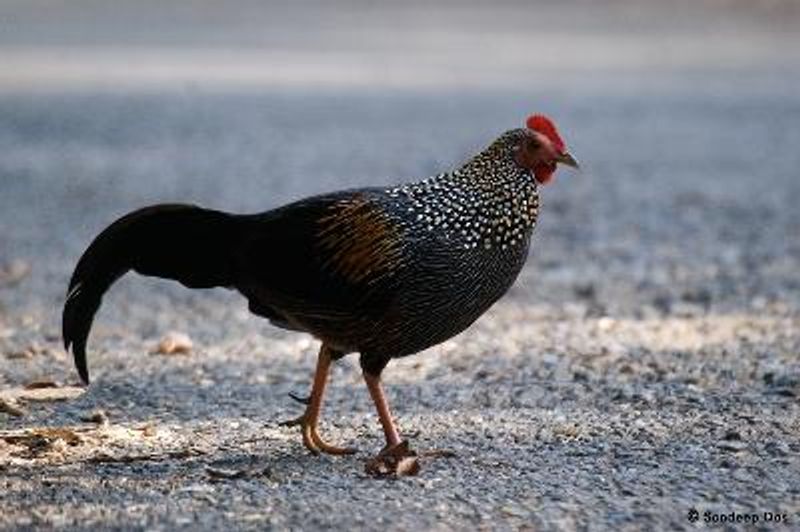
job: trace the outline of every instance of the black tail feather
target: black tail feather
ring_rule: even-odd
[[[157,205],[133,212],[116,221],[96,237],[79,261],[71,278],[62,317],[62,331],[65,349],[72,350],[76,367],[82,380],[88,384],[89,378],[85,350],[93,319],[100,306],[103,295],[116,280],[130,270],[146,275],[176,280],[191,288],[208,288],[218,286],[233,286],[235,282],[235,269],[232,252],[237,241],[239,222],[236,216],[188,205]]]

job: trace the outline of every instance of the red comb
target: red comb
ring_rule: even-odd
[[[528,128],[533,130],[547,137],[553,144],[556,149],[560,152],[565,152],[565,145],[558,132],[553,122],[547,116],[535,114],[530,116],[527,120],[526,124]]]

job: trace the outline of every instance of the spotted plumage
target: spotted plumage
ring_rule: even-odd
[[[377,379],[390,359],[416,353],[460,333],[478,318],[509,289],[523,267],[539,212],[538,185],[551,181],[558,163],[577,166],[550,120],[540,115],[529,117],[526,128],[510,130],[456,170],[408,184],[384,188],[364,188],[315,196],[258,214],[235,215],[188,205],[159,205],[135,211],[114,222],[93,241],[80,260],[71,279],[63,314],[64,345],[72,350],[80,376],[88,383],[85,349],[93,318],[108,287],[127,271],[176,280],[191,288],[225,287],[236,290],[248,300],[249,310],[280,327],[310,333],[323,342],[308,411],[300,420],[305,445],[315,451],[342,452],[324,442],[315,431],[328,363],[348,353],[358,352],[371,395],[376,402],[389,448],[400,443]]]
[[[446,239],[468,250],[480,247],[490,249],[495,246],[516,246],[524,242],[535,226],[538,214],[539,200],[536,182],[527,170],[518,167],[513,158],[518,139],[525,135],[524,130],[515,130],[507,133],[486,150],[454,172],[441,174],[416,183],[391,188],[386,191],[391,197],[398,200],[393,205],[393,209],[406,210],[409,225],[416,225],[417,230],[438,231]]]

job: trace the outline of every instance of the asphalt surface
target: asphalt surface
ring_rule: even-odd
[[[603,69],[581,76],[579,63],[541,83],[465,86],[448,82],[377,84],[368,76],[344,88],[335,75],[323,86],[308,86],[300,75],[288,87],[265,80],[216,84],[159,78],[155,86],[127,78],[114,87],[85,84],[23,90],[37,76],[0,78],[0,395],[16,414],[0,411],[0,529],[83,528],[168,530],[185,529],[695,529],[736,514],[758,516],[761,529],[800,527],[800,175],[800,75],[783,48],[768,63],[748,62],[762,50],[753,44],[753,53],[723,68]],[[78,378],[59,343],[60,310],[70,271],[90,239],[118,216],[148,203],[182,201],[238,212],[257,212],[305,195],[353,186],[407,181],[450,169],[535,110],[553,116],[585,170],[578,175],[563,170],[545,191],[529,263],[510,293],[467,332],[424,353],[392,363],[383,374],[400,428],[418,450],[450,450],[423,460],[419,476],[376,481],[364,473],[364,461],[382,447],[381,432],[353,356],[335,367],[321,427],[328,439],[360,447],[353,457],[311,456],[296,431],[277,424],[300,413],[286,393],[307,391],[318,345],[309,337],[275,329],[249,314],[244,300],[223,290],[190,291],[167,282],[128,275],[112,288],[95,323],[88,350],[93,383],[85,393],[72,392]],[[157,343],[171,330],[188,334],[194,345],[188,355],[153,354]],[[770,23],[756,20],[747,42],[772,42]],[[43,398],[19,389],[38,380],[60,385]],[[4,41],[3,54],[22,53]]]

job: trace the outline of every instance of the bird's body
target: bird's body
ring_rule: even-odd
[[[387,188],[363,188],[311,197],[256,215],[236,215],[185,205],[164,205],[145,208],[121,218],[97,237],[76,266],[64,311],[64,343],[72,347],[80,374],[88,381],[84,349],[92,320],[107,287],[130,268],[142,274],[174,279],[190,287],[225,286],[246,296],[251,311],[280,327],[307,332],[321,340],[328,360],[358,351],[365,375],[376,380],[390,359],[412,354],[451,338],[469,326],[509,289],[524,265],[539,206],[536,166],[525,154],[541,146],[524,147],[539,135],[528,129],[510,130],[459,169],[410,184]],[[394,443],[385,423],[388,445]]]
[[[491,180],[468,164],[464,169],[403,186],[386,189],[368,189],[317,197],[287,206],[275,216],[256,217],[263,225],[256,221],[254,239],[246,245],[242,268],[248,270],[242,286],[237,288],[249,298],[252,307],[269,308],[268,314],[283,316],[276,321],[313,334],[341,353],[360,352],[364,368],[378,374],[390,359],[412,354],[448,339],[470,325],[510,287],[524,263],[538,205],[536,183],[513,168],[485,168],[498,171]],[[267,224],[289,225],[298,209],[313,211],[313,222],[303,229],[302,240],[314,242],[309,253],[294,254],[294,247],[282,234],[280,244]],[[291,250],[288,255],[265,256],[264,250]],[[302,286],[291,286],[293,279],[301,279]],[[289,293],[275,293],[290,285]],[[309,269],[298,276],[298,268]],[[525,221],[512,225],[511,220]],[[288,212],[288,220],[280,215]]]

